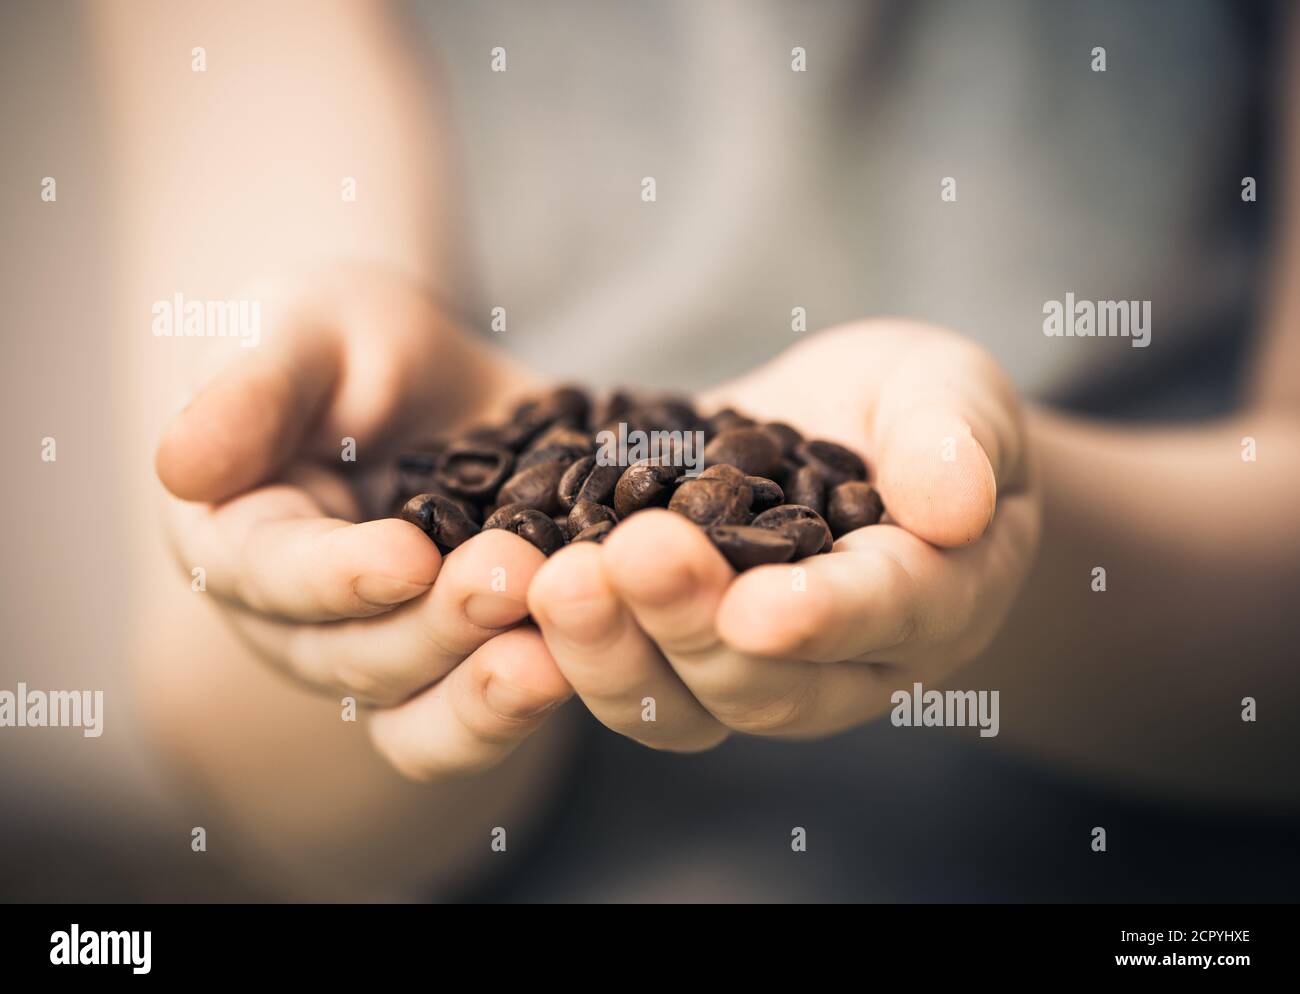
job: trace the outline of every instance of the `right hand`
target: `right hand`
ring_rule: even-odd
[[[572,694],[535,628],[526,624],[528,583],[544,561],[540,552],[504,531],[482,532],[444,559],[418,527],[396,518],[365,521],[375,514],[341,456],[344,437],[354,438],[359,460],[383,466],[405,445],[464,423],[499,418],[538,384],[496,350],[454,329],[431,300],[401,280],[370,270],[346,269],[286,289],[256,348],[207,385],[167,429],[158,447],[155,466],[168,492],[165,518],[172,547],[186,574],[199,565],[223,613],[252,647],[275,666],[314,687],[376,706],[371,733],[380,752],[400,771],[421,781],[482,769],[497,763]],[[504,575],[506,590],[492,589]]]

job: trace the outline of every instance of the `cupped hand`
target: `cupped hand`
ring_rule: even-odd
[[[369,521],[365,481],[343,457],[351,438],[363,464],[387,465],[392,455],[435,430],[499,416],[536,384],[494,350],[455,330],[433,301],[401,280],[373,270],[347,269],[276,290],[259,344],[211,382],[170,425],[158,447],[155,467],[168,492],[164,517],[173,548],[186,573],[202,566],[206,587],[244,638],[274,665],[307,683],[379,707],[371,726],[376,745],[398,769],[420,780],[482,768],[498,761],[572,693],[534,627],[527,624],[526,588],[543,559],[538,551],[505,532],[483,532],[444,558],[417,526],[395,518]]]
[[[793,565],[768,565],[737,576],[696,526],[670,511],[641,511],[619,525],[603,545],[580,543],[564,548],[535,572],[528,605],[563,676],[601,722],[651,747],[685,751],[710,747],[734,732],[795,737],[822,736],[863,722],[887,710],[894,689],[941,684],[989,644],[1017,595],[1038,548],[1040,504],[1017,394],[993,359],[969,342],[943,329],[899,320],[878,320],[824,331],[752,373],[703,397],[704,409],[731,406],[754,418],[789,423],[808,436],[835,440],[864,454],[887,509],[886,521],[842,536],[831,551]]]

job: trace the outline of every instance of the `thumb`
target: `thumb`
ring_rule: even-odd
[[[877,486],[892,518],[902,527],[937,546],[952,547],[968,544],[981,537],[993,519],[999,491],[1010,492],[1023,486],[1022,432],[1016,393],[996,363],[981,350],[961,340],[945,338],[922,344],[891,372],[879,397],[871,431],[877,471]]]
[[[294,456],[308,430],[324,409],[340,373],[341,351],[337,338],[320,327],[284,338],[240,360],[207,385],[167,428],[156,451],[155,466],[162,483],[176,496],[184,500],[218,502],[266,481]]]

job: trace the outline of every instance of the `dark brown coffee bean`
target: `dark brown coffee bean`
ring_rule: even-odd
[[[566,468],[585,456],[590,450],[588,446],[578,447],[560,444],[556,444],[526,451],[517,458],[515,465],[515,473],[521,472],[541,463],[556,462],[562,463]]]
[[[829,488],[850,480],[866,480],[867,470],[864,462],[857,454],[839,444],[824,440],[803,441],[796,447],[795,455],[803,464],[817,470]]]
[[[433,480],[438,458],[437,453],[425,451],[415,451],[399,455],[388,492],[389,498],[386,505],[393,515],[398,515],[407,500],[416,495],[427,493],[433,493],[448,496],[447,492]]]
[[[705,447],[704,460],[706,465],[721,463],[733,465],[747,475],[769,478],[779,467],[781,460],[780,450],[775,440],[759,427],[730,429],[715,436]]]
[[[558,513],[561,509],[557,493],[558,483],[569,466],[564,462],[549,462],[535,465],[513,475],[501,486],[496,496],[498,503],[503,504],[520,503],[540,511],[549,516]]]
[[[472,501],[457,497],[449,493],[434,481],[424,488],[416,489],[415,494],[433,494],[444,498],[456,505],[469,520],[477,525],[483,519],[478,505]],[[396,513],[400,514],[401,508],[411,496],[410,491],[403,497],[399,497],[396,503]]]
[[[825,520],[815,511],[807,506],[785,504],[770,509],[756,516],[751,523],[755,527],[780,531],[796,542],[795,559],[803,559],[818,553],[830,551],[833,543],[831,530]]]
[[[804,557],[831,549],[832,536],[881,519],[880,497],[867,484],[867,466],[848,448],[823,440],[804,440],[795,428],[780,422],[759,423],[740,411],[727,407],[704,419],[687,398],[612,392],[596,403],[577,387],[561,387],[518,404],[507,424],[471,427],[453,439],[430,437],[413,446],[396,461],[382,485],[419,499],[392,505],[427,531],[444,551],[473,534],[485,515],[484,528],[504,528],[522,535],[549,555],[567,540],[601,541],[624,516],[645,508],[666,506],[700,524],[737,568]],[[593,430],[600,426],[618,434],[621,422],[628,433],[642,431],[659,454],[626,467],[604,465]],[[683,467],[701,456],[707,468],[694,477],[686,477]],[[697,430],[709,440],[704,452],[686,451]],[[835,508],[831,516],[828,495],[835,488]]]
[[[550,516],[538,510],[522,504],[501,506],[485,523],[483,530],[504,529],[530,542],[547,556],[551,555],[565,544],[565,535]]]
[[[524,504],[504,504],[486,510],[482,530],[487,530],[504,528],[510,519],[519,513],[530,508]]]
[[[820,515],[825,515],[825,505],[826,485],[820,473],[814,468],[807,466],[799,466],[785,484],[785,496],[789,503],[808,507]]]
[[[704,479],[722,479],[735,486],[740,486],[747,480],[746,474],[736,467],[726,463],[719,463],[710,466],[703,470],[697,478]]]
[[[707,531],[708,536],[733,568],[739,572],[764,564],[788,562],[795,555],[796,542],[780,531],[743,525],[717,525]]]
[[[666,506],[672,494],[672,483],[683,474],[683,467],[665,463],[652,459],[646,459],[633,464],[622,473],[615,488],[614,497],[614,508],[620,520],[639,510],[657,506]]]
[[[536,437],[550,425],[551,421],[534,407],[524,409],[523,413],[517,411],[511,422],[497,429],[499,439],[501,444],[516,452],[521,451]]]
[[[784,490],[788,490],[790,485],[794,478],[796,472],[802,467],[799,463],[792,458],[783,458],[781,463],[775,475],[770,478],[777,482]]]
[[[399,456],[397,461],[398,487],[409,495],[421,492],[431,480],[438,463],[439,453],[432,451],[412,451]]]
[[[593,429],[611,422],[615,424],[631,410],[635,404],[635,400],[627,391],[616,390],[594,402],[589,415],[588,427]]]
[[[597,456],[586,456],[569,466],[557,487],[557,495],[562,508],[572,509],[579,500],[608,505],[613,503],[614,490],[623,471],[621,467],[613,465],[599,465]]]
[[[689,403],[675,398],[641,403],[620,415],[599,424],[598,430],[611,432],[617,436],[619,424],[625,424],[628,434],[638,430],[646,433],[703,430],[705,426],[705,419],[698,415]]]
[[[707,419],[706,424],[707,433],[711,436],[736,428],[751,427],[757,424],[753,419],[743,415],[729,407],[719,411]]]
[[[683,482],[676,488],[668,505],[669,510],[679,513],[703,527],[725,524],[744,524],[749,520],[752,493],[749,487],[743,483],[737,486],[723,479],[701,477]]]
[[[567,518],[567,531],[569,535],[574,535],[596,524],[606,521],[617,524],[617,517],[614,511],[605,505],[583,500],[575,503]]]
[[[549,417],[553,423],[562,423],[574,427],[585,426],[591,407],[590,398],[584,390],[575,386],[565,385],[554,389],[540,399],[538,403],[538,409]]]
[[[480,519],[478,507],[474,502],[454,496],[435,479],[436,466],[439,456],[433,452],[424,450],[404,454],[398,458],[394,498],[390,503],[395,515],[399,514],[406,501],[413,496],[423,494],[434,494],[448,498],[458,505],[471,520],[477,523]]]
[[[587,541],[602,543],[615,527],[615,523],[611,521],[603,521],[595,524],[574,535],[571,541],[575,543]]]
[[[511,472],[514,459],[512,453],[506,448],[461,441],[450,444],[440,457],[434,479],[443,488],[454,495],[482,502],[489,499]]]
[[[827,501],[827,520],[836,538],[859,528],[877,524],[883,515],[884,507],[878,492],[868,484],[860,481],[849,481],[830,489]]]
[[[400,514],[401,518],[414,524],[426,533],[442,551],[448,551],[455,548],[479,532],[479,526],[467,518],[461,509],[455,502],[439,495],[427,493],[415,496],[406,502]]]
[[[764,431],[771,435],[778,445],[784,458],[790,458],[799,444],[803,441],[802,435],[794,428],[782,422],[770,422],[761,426]]]
[[[594,450],[595,444],[590,434],[585,429],[573,427],[567,424],[557,423],[546,429],[533,440],[524,451],[526,455],[535,451],[554,446],[559,446],[579,450],[579,455],[587,455]]]
[[[661,431],[673,431],[704,430],[707,420],[700,416],[691,403],[683,397],[665,397],[641,406],[639,410],[645,418],[649,419],[654,428]]]
[[[772,480],[754,476],[744,477],[744,483],[752,491],[752,502],[750,510],[757,513],[782,504],[785,498],[782,488]]]

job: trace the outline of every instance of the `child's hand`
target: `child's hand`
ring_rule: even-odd
[[[207,588],[245,639],[277,667],[319,688],[381,706],[372,726],[378,747],[398,769],[421,779],[490,765],[501,758],[571,693],[533,626],[514,627],[527,616],[525,591],[543,556],[505,531],[482,533],[444,560],[416,526],[393,518],[362,523],[364,500],[342,457],[345,438],[353,438],[365,464],[386,464],[393,453],[435,429],[496,415],[534,385],[500,355],[454,330],[430,300],[403,283],[371,271],[346,271],[286,291],[259,346],[205,388],[167,430],[157,452],[157,472],[169,491],[166,519],[174,550],[186,573],[202,566]],[[506,591],[491,589],[496,567],[505,567]]]
[[[650,746],[680,750],[707,748],[734,731],[783,736],[823,736],[885,712],[894,688],[937,684],[988,645],[1017,594],[1037,549],[1040,513],[1017,397],[994,361],[964,339],[939,329],[898,321],[874,321],[823,333],[704,399],[709,406],[731,405],[754,418],[788,421],[807,435],[837,440],[865,454],[893,524],[874,525],[842,537],[831,553],[800,562],[801,583],[792,565],[761,566],[737,578],[696,525],[669,511],[643,511],[620,525],[603,545],[579,543],[561,550],[538,571],[529,592],[530,608],[562,673],[598,718],[610,727]],[[654,721],[647,720],[647,698],[654,698]]]

